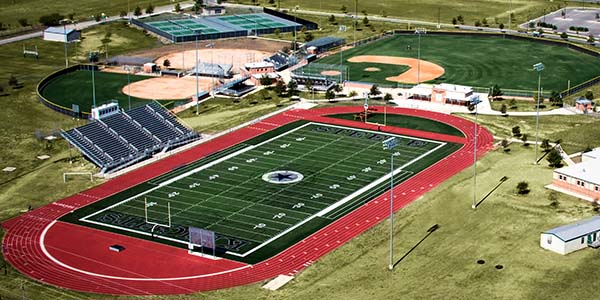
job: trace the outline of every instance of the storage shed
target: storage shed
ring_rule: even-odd
[[[547,249],[560,254],[565,255],[578,250],[589,247],[596,247],[600,246],[599,236],[598,232],[600,231],[600,216],[595,216],[590,218],[579,221],[575,223],[554,228],[542,233],[540,239],[540,245],[542,248]]]

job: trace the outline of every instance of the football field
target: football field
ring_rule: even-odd
[[[398,184],[459,148],[455,144],[353,128],[310,122],[283,128],[225,150],[191,164],[183,166],[138,186],[76,211],[71,221],[98,228],[147,238],[187,247],[189,226],[215,231],[218,254],[244,261],[253,255],[264,256],[285,248],[353,210],[389,189],[390,159],[394,156],[394,179]],[[394,136],[400,140],[399,146],[392,151],[383,150],[382,141]]]

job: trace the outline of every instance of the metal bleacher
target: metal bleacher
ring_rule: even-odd
[[[62,132],[61,135],[94,163],[102,169],[102,173],[115,171],[151,156],[155,153],[172,149],[200,138],[200,135],[182,124],[172,114],[157,103],[152,102],[143,106],[124,112],[120,112],[103,118],[99,120],[94,120],[83,126]]]

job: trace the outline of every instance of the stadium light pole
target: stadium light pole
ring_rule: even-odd
[[[538,156],[538,145],[539,123],[539,114],[540,98],[542,98],[543,100],[541,93],[541,74],[545,67],[543,63],[539,62],[541,63],[534,64],[533,66],[534,72],[535,70],[538,74],[538,92],[536,102],[536,134],[535,153],[535,157],[534,164],[537,164]]]
[[[387,139],[382,142],[383,146],[383,150],[390,150],[391,155],[390,156],[390,213],[389,217],[390,221],[390,228],[389,239],[390,243],[389,256],[389,263],[388,268],[391,272],[394,268],[393,253],[393,199],[393,194],[394,180],[393,182],[394,165],[393,161],[394,153],[392,150],[399,144],[399,140],[395,137],[390,137],[392,138]]]
[[[68,50],[67,46],[68,40],[66,29],[66,25],[70,22],[69,21],[68,19],[64,19],[59,22],[63,25],[64,42],[64,46],[65,62],[65,68],[68,68],[69,63],[68,60]]]
[[[206,45],[206,48],[210,48],[211,50],[211,68],[213,65],[213,52],[215,44],[214,43],[210,43]],[[212,97],[214,100],[214,74],[211,74],[212,80],[211,87],[211,91]],[[219,65],[218,67],[222,69]]]
[[[508,29],[511,30],[512,16],[512,0],[510,0],[509,3],[509,24]]]
[[[414,33],[418,35],[418,69],[417,80],[417,84],[420,84],[420,73],[421,51],[420,47],[421,43],[421,35],[424,31],[424,28],[417,28]]]
[[[127,71],[128,89],[128,109],[131,110],[131,100],[130,81],[130,67],[131,66],[127,65]]]
[[[479,102],[479,99],[477,98],[474,103],[475,109],[475,116],[474,137],[474,149],[473,154],[474,152],[473,165],[473,174],[474,172],[473,181],[473,192],[472,209],[476,209],[476,205],[477,179],[477,168],[476,170],[477,164],[477,147],[478,125],[478,115],[477,106]]]
[[[198,66],[198,59],[199,61],[198,54],[198,36],[200,33],[199,31],[195,31],[195,38],[196,36],[195,43],[195,58],[196,62],[195,62],[196,92],[196,115],[199,115],[199,79],[198,75],[199,71]]]
[[[91,51],[89,55],[89,61],[93,62],[92,63],[92,88],[93,104],[92,108],[95,108],[96,106],[96,101],[95,82],[95,77],[94,73],[95,69],[95,63],[98,58],[98,52],[95,51]]]

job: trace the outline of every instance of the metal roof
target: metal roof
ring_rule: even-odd
[[[578,221],[578,222],[554,228],[543,233],[551,234],[566,242],[582,237],[594,232],[600,231],[600,216],[595,216],[590,218]]]
[[[72,28],[66,28],[66,29],[63,27],[50,27],[43,31],[49,33],[61,34],[65,34],[65,30],[67,35],[74,31],[74,29]]]
[[[570,166],[565,167],[555,170],[555,172],[561,174],[581,180],[588,182],[593,184],[600,185],[600,160],[593,159]]]
[[[345,39],[341,38],[329,36],[327,37],[319,38],[319,39],[308,42],[303,45],[303,47],[307,48],[312,46],[317,47],[321,47],[326,46],[332,44],[341,44],[345,43]]]

